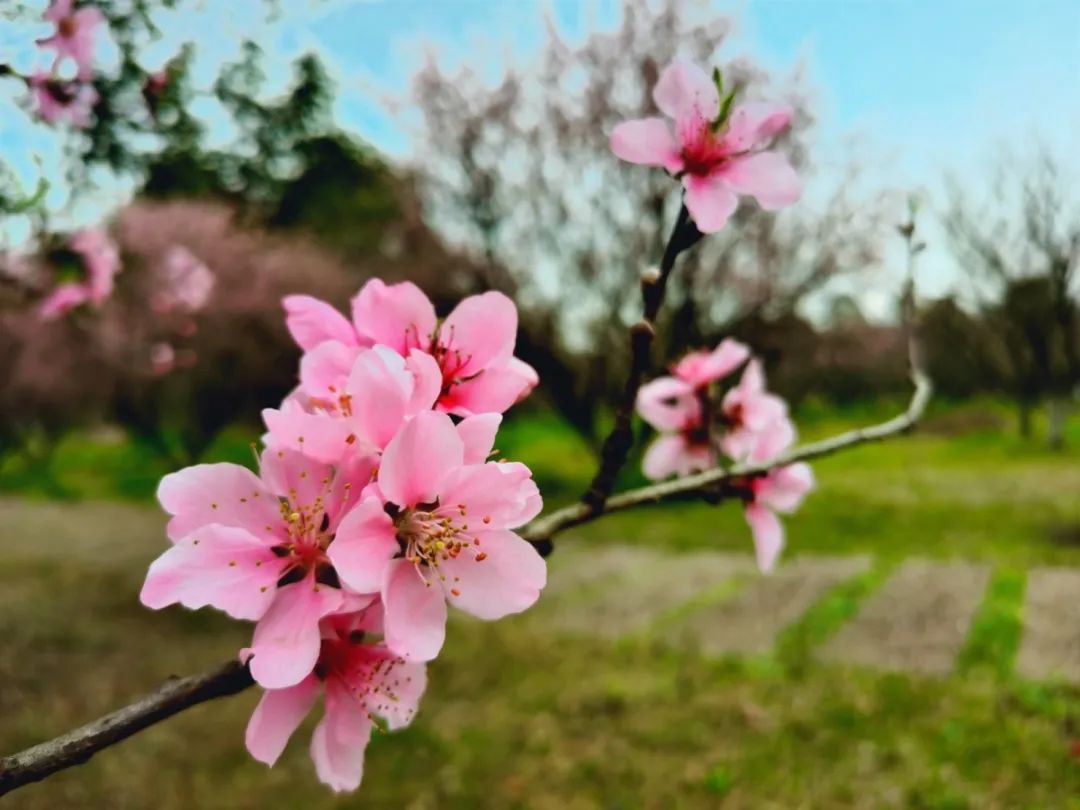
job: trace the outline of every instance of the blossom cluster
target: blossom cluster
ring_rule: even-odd
[[[272,765],[321,693],[325,710],[309,747],[319,778],[336,790],[352,790],[361,782],[364,751],[376,722],[392,730],[410,723],[426,685],[425,665],[443,649],[448,604],[487,621],[525,610],[537,600],[546,583],[546,562],[515,530],[539,514],[542,500],[528,468],[517,462],[489,460],[503,412],[530,392],[537,380],[534,370],[513,356],[517,327],[517,310],[509,299],[495,291],[467,298],[441,322],[428,298],[411,282],[389,285],[372,279],[351,299],[352,318],[309,296],[285,298],[286,325],[302,350],[297,388],[278,407],[264,411],[266,427],[257,474],[235,463],[199,464],[164,477],[157,498],[171,517],[166,532],[172,544],[150,567],[140,598],[146,606],[214,607],[235,618],[255,622],[250,646],[240,652],[264,693],[246,732],[247,748],[256,759]]]
[[[37,43],[42,47],[54,51],[54,57],[49,69],[36,69],[27,80],[38,116],[47,124],[65,123],[80,129],[89,126],[93,108],[99,97],[91,82],[95,41],[98,29],[106,22],[102,12],[91,4],[76,9],[74,0],[53,0],[44,16],[47,21],[55,25],[54,33]],[[74,66],[74,79],[63,78],[60,71],[69,60]]]
[[[60,281],[39,304],[38,315],[43,320],[52,320],[65,315],[84,304],[99,306],[113,294],[114,280],[121,267],[119,251],[104,228],[88,228],[75,233],[68,239],[64,253],[72,260],[77,278]]]
[[[643,460],[643,471],[650,479],[659,480],[672,475],[685,475],[714,468],[723,463],[766,462],[776,458],[793,444],[796,434],[784,400],[766,390],[762,365],[744,344],[728,338],[711,351],[691,351],[674,365],[669,376],[660,377],[641,387],[637,400],[637,411],[660,435],[649,445]],[[776,514],[794,511],[815,484],[808,464],[796,463],[771,469],[768,473],[730,482],[730,493],[743,499],[745,516],[753,534],[758,565],[764,572],[772,569],[784,544],[783,528]],[[741,366],[743,370],[737,382],[730,384],[721,396],[717,389],[723,382],[730,382]]]

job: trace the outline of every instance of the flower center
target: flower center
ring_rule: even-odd
[[[466,505],[462,504],[441,506],[437,503],[424,504],[392,514],[402,557],[413,565],[417,573],[428,587],[432,584],[431,577],[436,577],[442,582],[447,582],[447,576],[441,569],[446,562],[470,555],[475,562],[482,562],[488,555],[480,550],[480,539],[470,530]],[[484,525],[489,524],[492,519],[488,516],[479,518]],[[455,587],[450,590],[454,596],[460,595],[460,591]],[[459,581],[454,577],[455,584]]]
[[[71,38],[78,32],[78,26],[73,16],[65,16],[60,19],[57,24],[57,30],[61,37],[66,38]]]
[[[294,506],[289,499],[281,498],[279,508],[286,529],[287,541],[272,548],[273,554],[286,559],[286,566],[278,583],[279,587],[299,581],[314,569],[317,582],[335,587],[340,587],[339,580],[325,552],[335,536],[328,531],[330,520],[321,494],[311,505]]]
[[[697,176],[707,176],[720,164],[724,162],[729,156],[721,141],[711,129],[709,122],[702,120],[697,128],[683,144],[681,156],[683,160],[685,174]]]

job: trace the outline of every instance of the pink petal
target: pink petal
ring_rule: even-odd
[[[400,551],[393,522],[384,510],[382,499],[369,497],[348,512],[338,525],[333,542],[328,547],[327,554],[341,580],[347,587],[360,594],[379,593],[385,578],[386,569],[390,560]]]
[[[280,410],[263,409],[262,416],[269,432],[267,442],[277,448],[302,453],[314,460],[328,464],[338,463],[352,449],[348,438],[354,434],[350,421],[331,415],[312,413],[297,409],[289,408]]]
[[[684,357],[675,367],[674,374],[694,387],[706,385],[724,378],[750,357],[750,350],[746,345],[733,339],[725,339],[711,352],[693,352]]]
[[[405,420],[413,393],[414,379],[403,358],[389,347],[380,345],[362,352],[354,362],[346,387],[349,396],[352,415],[351,423],[361,439],[377,448],[383,448],[398,431]]]
[[[754,541],[756,558],[759,569],[766,574],[772,570],[784,544],[784,533],[782,525],[778,517],[762,504],[752,503],[745,508],[745,517],[751,529]]]
[[[798,508],[805,496],[813,489],[815,482],[811,468],[806,464],[800,462],[772,470],[766,477],[758,482],[755,491],[755,498],[772,510],[788,514]]]
[[[299,373],[301,385],[309,397],[324,400],[336,406],[360,349],[354,345],[349,345],[336,340],[325,340],[301,356]]]
[[[701,417],[701,406],[694,394],[692,386],[683,380],[672,377],[660,377],[644,385],[639,389],[636,405],[638,414],[655,429],[663,431],[676,431],[699,421]]]
[[[660,118],[647,118],[625,122],[616,126],[610,136],[610,146],[613,153],[621,159],[639,165],[661,166],[674,174],[682,170],[683,164],[679,147],[670,129],[668,122]]]
[[[387,285],[377,278],[366,283],[352,301],[352,316],[356,331],[365,340],[367,345],[386,344],[404,357],[409,348],[419,346],[426,349],[437,323],[434,308],[427,296],[412,282],[404,282],[393,285]]]
[[[287,498],[292,507],[311,506],[320,498],[325,499],[329,486],[334,479],[334,472],[330,464],[318,461],[305,453],[279,446],[266,448],[259,459],[262,476],[268,486],[277,496]],[[281,523],[280,514],[276,522]]]
[[[470,525],[474,530],[510,528],[518,525],[525,508],[535,491],[530,472],[524,464],[487,463],[461,467],[448,474],[439,487],[440,502],[453,520]],[[463,508],[465,515],[460,514]]]
[[[526,389],[518,394],[518,402],[527,397],[531,392],[539,383],[539,376],[537,372],[533,367],[516,357],[512,357],[506,364],[505,369],[516,374],[526,381]]]
[[[272,767],[283,752],[289,739],[313,706],[319,694],[321,683],[316,677],[310,676],[295,686],[277,690],[265,690],[249,721],[245,734],[245,743],[248,751],[255,759]]]
[[[372,723],[362,702],[357,700],[337,682],[328,681],[326,691],[325,714],[313,733],[310,750],[319,780],[338,792],[351,791],[359,787],[363,774],[365,749],[370,738]]]
[[[253,656],[249,662],[253,679],[265,688],[279,689],[296,685],[312,673],[318,658],[321,643],[319,620],[342,607],[343,597],[340,590],[316,583],[312,575],[308,575],[304,580],[278,588],[273,603],[256,625],[250,650]]]
[[[44,321],[50,321],[62,316],[89,301],[89,289],[84,285],[72,282],[66,282],[56,286],[52,291],[39,305],[38,312],[39,318]],[[49,123],[49,118],[43,110],[42,117]]]
[[[425,571],[429,584],[425,584],[414,565],[404,560],[394,560],[389,567],[383,589],[385,643],[396,654],[410,661],[425,661],[434,659],[441,649],[445,639],[445,627],[447,615],[446,601],[442,588],[437,586],[438,578],[429,570]]]
[[[285,297],[282,302],[286,313],[286,327],[298,345],[305,351],[310,351],[324,341],[334,341],[345,346],[357,346],[356,332],[344,315],[327,303],[307,295],[291,295]]]
[[[406,407],[407,415],[413,415],[419,411],[432,409],[442,390],[443,380],[442,371],[436,359],[425,351],[415,349],[410,351],[405,365],[413,377],[413,383],[412,392]]]
[[[485,413],[467,417],[455,426],[464,446],[464,452],[463,463],[468,464],[479,464],[485,462],[493,450],[497,432],[503,417],[497,413]]]
[[[797,201],[801,195],[801,183],[797,175],[785,157],[775,152],[762,152],[734,159],[720,169],[719,173],[731,189],[741,194],[753,196],[764,210],[777,210],[790,205]]]
[[[439,344],[446,349],[458,353],[463,363],[457,375],[462,379],[483,370],[504,364],[512,357],[516,339],[518,319],[516,307],[511,299],[499,292],[488,292],[481,295],[467,297],[456,306],[439,329]]]
[[[464,416],[483,413],[501,413],[507,410],[530,391],[533,384],[514,366],[508,363],[502,366],[486,369],[470,379],[452,385],[448,393],[439,399],[438,406],[441,410],[455,415]]]
[[[793,116],[793,111],[790,106],[768,102],[749,102],[737,106],[732,113],[722,141],[731,154],[756,150],[768,145],[773,138],[789,126]]]
[[[439,412],[429,411],[419,413],[402,428],[389,443],[384,452],[378,476],[379,487],[388,500],[401,507],[412,506],[433,501],[439,493],[440,484],[447,475],[463,463],[464,445],[449,417]]]
[[[472,549],[487,555],[480,559],[467,552],[443,562],[441,567],[447,578],[444,588],[451,604],[481,619],[492,620],[523,611],[535,603],[546,583],[546,564],[534,547],[509,530],[478,533],[480,544]]]
[[[157,493],[158,500],[167,513],[173,516],[167,527],[168,537],[175,541],[208,524],[217,524],[243,528],[260,537],[266,536],[265,526],[269,524],[277,526],[281,523],[275,494],[251,471],[239,465],[228,463],[195,465],[167,475],[160,482]]]
[[[653,97],[657,106],[663,113],[679,122],[681,128],[682,123],[687,120],[711,122],[718,115],[720,102],[716,86],[710,77],[698,66],[689,62],[676,61],[664,69],[653,91]]]
[[[388,696],[378,701],[368,698],[368,703],[375,703],[370,707],[376,714],[384,719],[391,731],[408,726],[418,710],[420,700],[427,686],[426,667],[423,663],[405,661],[394,657],[388,665],[384,665],[371,681],[371,686],[378,688],[380,696]]]
[[[718,172],[708,176],[687,175],[684,179],[685,192],[685,203],[694,222],[702,233],[714,233],[722,229],[738,206],[738,198]]]
[[[661,480],[672,475],[682,476],[712,468],[716,465],[715,451],[708,445],[697,446],[688,444],[681,434],[660,435],[647,449],[642,464],[643,473],[652,480]]]
[[[276,583],[285,565],[271,550],[274,540],[268,543],[244,529],[210,524],[197,529],[178,541],[151,564],[140,594],[140,601],[149,608],[159,609],[176,602],[192,609],[212,606],[237,619],[256,620],[264,615],[274,598]]]
[[[792,446],[796,437],[796,432],[790,420],[785,415],[775,420],[755,435],[753,445],[749,451],[748,460],[753,461],[767,461],[775,458]]]

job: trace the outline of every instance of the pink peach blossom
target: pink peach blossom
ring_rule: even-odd
[[[491,448],[485,446],[493,435],[490,425],[467,431],[475,442],[471,447],[446,414],[428,410],[413,417],[390,442],[381,458],[376,485],[349,517],[355,530],[327,550],[342,583],[356,592],[379,591],[385,610],[385,641],[390,650],[408,660],[432,660],[444,642],[448,602],[479,618],[491,620],[527,609],[537,600],[546,582],[546,564],[533,547],[512,531],[537,515],[542,503],[528,467],[515,463],[478,462]]]
[[[407,726],[415,714],[426,685],[425,664],[407,662],[373,639],[381,630],[378,604],[358,613],[337,615],[323,619],[320,625],[321,643],[313,672],[298,683],[287,688],[266,690],[250,719],[245,736],[246,747],[254,758],[270,766],[276,762],[290,738],[315,703],[321,691],[324,696],[324,716],[313,732],[310,749],[319,779],[336,791],[354,791],[362,780],[365,750],[373,727],[373,717],[379,717],[391,731]]]
[[[69,247],[75,252],[81,255],[86,275],[86,283],[91,303],[100,304],[110,296],[114,289],[114,279],[121,268],[119,251],[105,229],[97,227],[84,229],[75,233],[69,241]]]
[[[755,452],[760,453],[772,450],[771,455],[775,455],[787,447],[794,438],[794,432],[787,414],[787,406],[783,399],[766,391],[764,373],[758,360],[753,358],[747,364],[739,383],[727,392],[721,403],[721,412],[726,429],[721,441],[721,446],[726,455],[735,460],[745,460]]]
[[[65,81],[37,71],[30,78],[28,82],[37,115],[48,125],[67,124],[78,129],[86,129],[90,124],[94,106],[98,99],[98,94],[90,84],[77,81]]]
[[[753,479],[750,483],[750,496],[744,509],[745,517],[752,532],[758,566],[764,573],[772,570],[784,544],[784,531],[778,515],[790,513],[798,508],[806,494],[814,488],[814,478],[811,468],[806,463],[798,463],[776,468],[765,475]]]
[[[439,393],[442,377],[436,361],[428,354],[413,349],[405,359],[387,346],[352,350],[333,340],[318,345],[302,357],[300,396],[291,398],[278,409],[265,409],[263,416],[273,441],[327,463],[335,463],[354,453],[370,454],[381,451],[410,417],[433,406]]]
[[[67,58],[71,58],[76,66],[79,80],[85,81],[91,77],[95,35],[98,27],[105,23],[105,17],[97,7],[88,4],[76,10],[73,0],[54,0],[43,17],[56,25],[56,30],[51,36],[38,42],[40,46],[55,50],[56,54],[53,66],[54,71]]]
[[[800,181],[785,157],[776,152],[763,150],[771,140],[791,123],[792,110],[784,105],[752,102],[736,107],[727,120],[718,122],[722,103],[716,84],[698,66],[677,61],[664,70],[652,94],[658,109],[674,122],[674,130],[667,120],[657,117],[628,121],[616,126],[611,135],[611,149],[617,156],[632,163],[662,167],[683,180],[686,207],[701,233],[718,232],[737,208],[739,194],[750,195],[766,210],[775,210],[793,204],[801,194]]]
[[[50,321],[64,316],[89,301],[89,292],[84,284],[73,282],[65,282],[56,286],[42,301],[38,309],[38,317],[43,321]]]
[[[284,302],[289,330],[303,350],[312,351],[329,341],[334,347],[323,351],[334,357],[339,370],[350,368],[349,358],[361,348],[384,344],[406,358],[419,351],[433,356],[442,376],[436,408],[460,416],[488,412],[503,412],[530,392],[538,380],[535,370],[513,356],[517,327],[517,311],[512,301],[501,293],[490,292],[464,299],[441,324],[430,301],[412,282],[388,285],[374,278],[352,299],[352,322],[327,304],[307,296],[288,296]]]
[[[152,305],[154,310],[163,314],[175,311],[193,313],[202,309],[208,301],[215,285],[215,274],[183,245],[173,245],[166,251],[159,273],[159,289],[153,299]]]
[[[226,463],[197,465],[166,476],[159,485],[158,500],[171,516],[166,532],[173,545],[151,565],[140,598],[145,606],[155,609],[178,603],[193,609],[211,605],[233,617],[257,622],[251,647],[251,672],[256,681],[269,689],[296,685],[311,673],[320,650],[319,620],[333,613],[366,606],[374,597],[344,589],[327,550],[363,527],[355,508],[363,487],[371,480],[373,460],[358,457],[337,470],[287,449],[269,448],[262,454],[259,477],[242,466]]]
[[[151,366],[153,374],[157,376],[163,376],[169,373],[175,367],[176,359],[176,353],[172,345],[166,342],[161,342],[154,344],[151,348]]]

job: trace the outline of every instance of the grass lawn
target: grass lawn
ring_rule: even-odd
[[[242,745],[243,727],[257,697],[254,692],[196,708],[47,782],[18,791],[6,800],[16,808],[514,807],[610,808],[750,807],[1080,808],[1080,762],[1069,751],[1080,734],[1080,689],[1059,684],[1032,684],[1012,675],[1028,567],[1047,564],[1080,566],[1080,466],[1076,452],[1055,454],[989,430],[942,436],[929,432],[815,463],[820,486],[788,526],[791,552],[874,555],[872,570],[831,591],[783,634],[771,655],[714,660],[651,638],[611,643],[549,635],[535,621],[453,622],[445,654],[432,665],[430,690],[412,729],[375,740],[369,749],[364,786],[357,796],[335,797],[315,781],[306,753],[308,722],[273,772],[249,759]],[[74,440],[60,450],[55,487],[66,494],[137,501],[128,507],[88,502],[57,510],[86,544],[76,549],[56,535],[9,497],[1,514],[12,542],[0,573],[0,609],[5,630],[0,651],[0,751],[22,748],[121,705],[170,674],[200,670],[232,654],[247,640],[245,628],[208,611],[145,611],[136,601],[145,564],[163,548],[163,537],[139,537],[155,519],[139,505],[161,470],[134,447]],[[911,556],[984,560],[993,566],[992,580],[953,675],[947,678],[914,677],[818,663],[812,652],[839,628],[900,561]],[[566,546],[628,541],[681,550],[709,548],[749,549],[749,535],[736,508],[681,505],[613,516],[559,538]],[[591,471],[588,452],[548,421],[533,419],[509,424],[499,443],[506,455],[530,462],[553,502],[570,499]],[[41,481],[8,467],[8,484],[40,499]],[[837,421],[819,418],[804,426],[808,437],[834,430]],[[241,455],[246,436],[215,449],[224,456]],[[1072,440],[1080,445],[1080,425],[1073,421]]]

